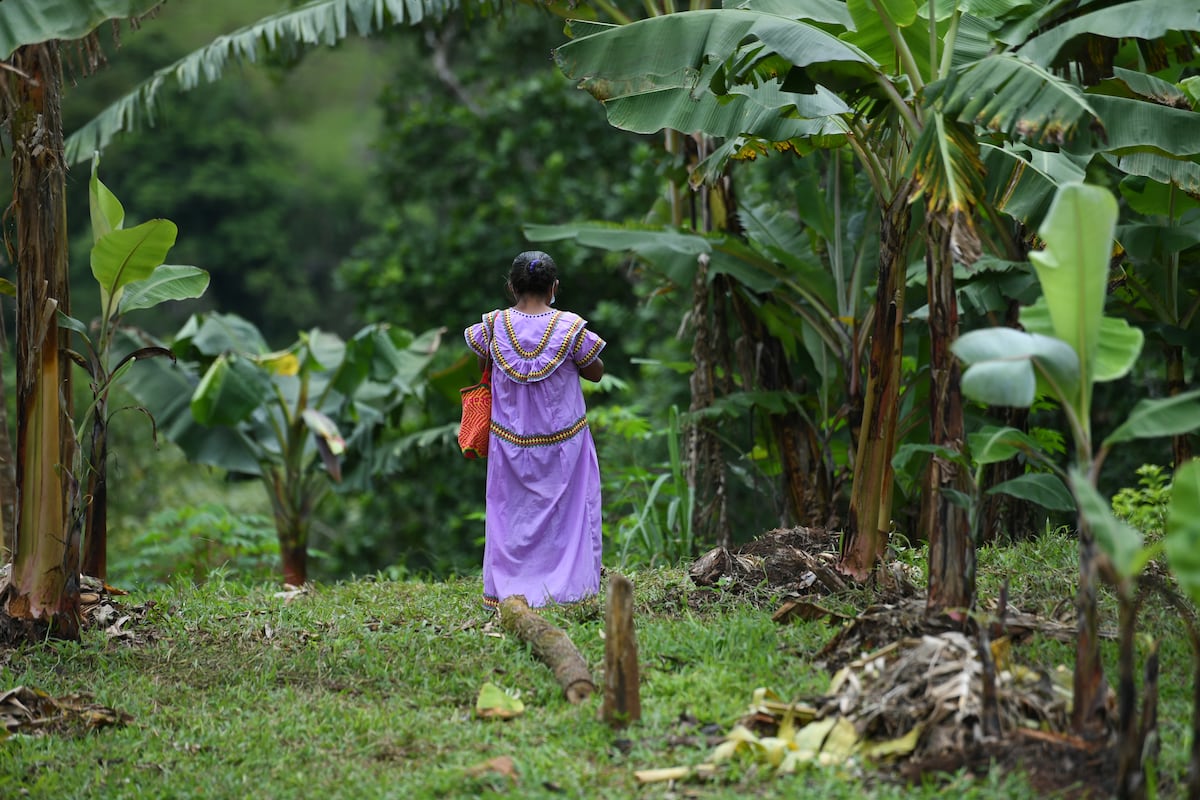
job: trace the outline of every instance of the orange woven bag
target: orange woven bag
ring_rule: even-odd
[[[458,437],[458,442],[463,456],[468,459],[486,458],[488,451],[490,429],[492,396],[491,395],[491,339],[494,332],[489,328],[487,342],[488,354],[479,383],[460,389],[462,404],[462,417]]]

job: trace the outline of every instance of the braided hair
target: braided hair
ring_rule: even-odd
[[[557,270],[555,262],[547,253],[540,251],[526,251],[519,254],[514,260],[510,271],[509,280],[513,291],[518,297],[525,294],[546,295],[550,293],[557,278]]]

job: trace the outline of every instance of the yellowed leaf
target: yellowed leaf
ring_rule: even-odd
[[[917,724],[904,735],[890,740],[863,743],[862,753],[865,757],[871,759],[883,759],[891,757],[909,755],[917,748],[923,728],[921,724]]]
[[[1006,636],[991,641],[990,646],[993,661],[997,672],[1010,669],[1012,664],[1012,653],[1011,640]]]
[[[493,683],[485,682],[481,688],[476,705],[476,713],[480,718],[491,719],[510,719],[520,715],[524,712],[524,704],[519,698],[508,693]]]
[[[796,758],[803,761],[814,760],[821,750],[828,735],[838,721],[838,717],[828,717],[810,723],[797,730],[793,738],[797,753]]]
[[[838,717],[833,727],[826,738],[821,750],[822,762],[827,763],[840,763],[850,758],[858,748],[861,738],[854,724],[845,717]]]
[[[750,750],[759,744],[759,738],[746,727],[739,724],[734,727],[726,736],[724,741],[715,747],[710,759],[714,762],[720,762],[728,760],[738,753]]]
[[[258,363],[273,374],[284,376],[293,376],[298,374],[300,366],[299,360],[294,353],[287,351],[279,351],[265,354],[257,358]]]

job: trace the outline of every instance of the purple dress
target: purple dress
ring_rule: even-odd
[[[588,427],[579,371],[595,360],[605,344],[577,314],[558,310],[530,316],[510,308],[490,312],[464,332],[468,346],[482,357],[491,337],[492,381],[492,414],[487,463],[486,532],[483,571],[484,604],[493,607],[509,595],[523,595],[531,607],[572,602],[598,594],[602,551],[600,478],[595,446]]]

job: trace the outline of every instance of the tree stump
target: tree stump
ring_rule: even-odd
[[[536,657],[551,668],[569,703],[578,704],[589,698],[596,688],[586,661],[564,631],[549,623],[530,608],[525,597],[521,595],[514,595],[504,599],[499,605],[500,619],[502,627],[530,645]]]
[[[606,615],[605,687],[604,700],[601,712],[603,720],[614,728],[623,727],[640,719],[640,680],[636,638],[633,620],[633,585],[625,576],[614,574],[610,577]]]

